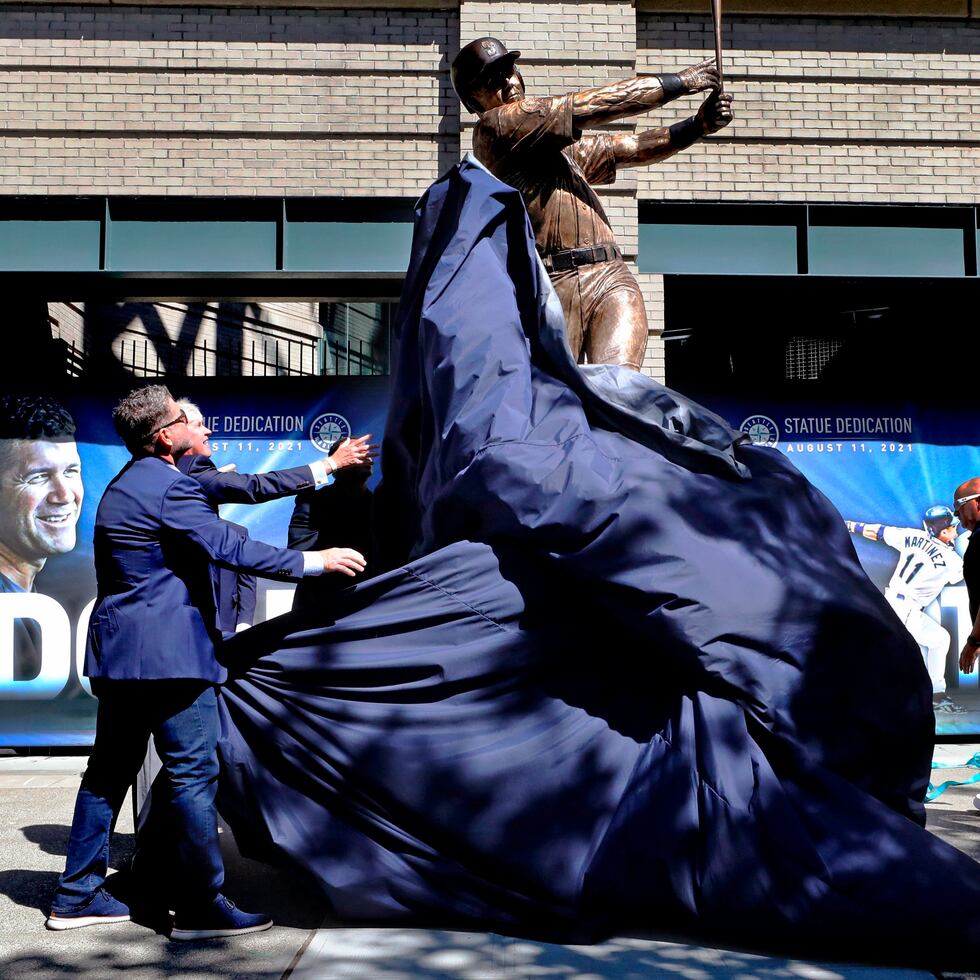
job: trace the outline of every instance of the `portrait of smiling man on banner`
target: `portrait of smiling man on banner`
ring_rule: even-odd
[[[78,524],[84,493],[79,452],[75,440],[75,423],[68,411],[55,400],[46,396],[8,395],[0,396],[0,594],[33,593],[36,577],[50,558],[70,552],[75,548]],[[40,668],[40,645],[31,619],[16,619],[14,631],[13,680],[26,680],[35,676]],[[0,653],[5,645],[5,637],[0,637]]]

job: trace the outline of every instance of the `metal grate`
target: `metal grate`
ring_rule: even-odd
[[[80,377],[123,371],[138,378],[260,376],[387,375],[389,370],[394,303],[353,302],[320,303],[313,306],[313,317],[302,323],[294,319],[295,330],[282,322],[290,316],[289,304],[249,304],[247,309],[236,310],[234,319],[204,305],[190,306],[161,302],[98,307],[86,310],[83,304],[57,304],[58,316],[48,314],[52,337],[69,376]]]
[[[201,343],[192,345],[175,344],[162,352],[146,334],[123,332],[113,344],[113,351],[120,366],[139,377],[161,377],[172,376],[195,377],[312,375],[317,373],[318,346],[316,338],[299,339],[276,337],[261,337],[247,340],[209,341],[205,338]]]
[[[844,344],[844,338],[824,338],[801,336],[789,338],[785,347],[785,378],[789,380],[814,380],[820,377],[825,367]]]
[[[390,368],[391,329],[395,304],[370,302],[322,303],[320,321],[323,326],[326,345],[326,360],[322,373],[345,375],[388,375]]]

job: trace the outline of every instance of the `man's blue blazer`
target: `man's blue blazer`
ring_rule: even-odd
[[[265,473],[243,474],[234,471],[220,472],[209,457],[197,455],[183,455],[176,463],[181,472],[191,476],[201,484],[209,500],[216,505],[227,503],[257,504],[314,487],[310,466],[304,465]]]
[[[304,560],[301,552],[276,548],[244,537],[214,513],[200,484],[156,457],[132,459],[108,485],[96,513],[94,547],[98,592],[88,631],[84,672],[87,677],[123,680],[193,678],[222,683],[227,673],[215,658],[215,644],[221,640],[216,623],[211,562],[269,578],[298,579],[303,576]]]
[[[209,457],[185,454],[178,459],[176,465],[181,472],[195,479],[202,487],[209,502],[216,513],[219,505],[225,503],[255,504],[280,498],[313,487],[312,474],[309,466],[305,465],[266,473],[246,474],[219,471]],[[240,623],[253,621],[256,601],[255,577],[220,566],[211,566],[217,613],[217,624],[222,633],[233,634]],[[246,528],[235,525],[243,536],[248,537]]]

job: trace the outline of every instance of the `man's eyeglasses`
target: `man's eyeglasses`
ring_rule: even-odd
[[[957,514],[963,505],[971,500],[980,498],[980,493],[965,496],[954,500],[954,512]]]
[[[174,419],[155,428],[149,432],[147,438],[151,437],[159,432],[163,429],[182,423],[187,423],[188,419],[185,412],[181,411],[179,415]]]

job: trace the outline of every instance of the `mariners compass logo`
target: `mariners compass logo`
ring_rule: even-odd
[[[767,416],[761,415],[754,415],[747,418],[741,423],[740,431],[748,435],[754,445],[770,448],[777,448],[779,439],[779,430],[775,422]]]
[[[315,419],[310,428],[310,438],[314,445],[324,453],[328,453],[333,445],[339,440],[350,438],[352,431],[350,424],[346,418],[336,413],[325,413]]]

